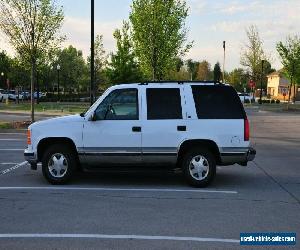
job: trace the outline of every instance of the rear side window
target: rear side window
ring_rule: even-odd
[[[217,85],[211,86],[197,86],[193,85],[192,90],[198,119],[244,119],[245,113],[239,97],[235,90],[229,86]]]
[[[147,102],[147,120],[168,119],[182,119],[182,112],[180,92],[180,88],[149,88],[146,90]]]

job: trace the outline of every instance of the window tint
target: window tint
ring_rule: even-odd
[[[96,120],[138,120],[138,98],[137,93],[138,93],[137,89],[119,89],[111,92],[101,103],[97,108],[95,113],[96,117]]]
[[[182,112],[180,92],[180,88],[149,88],[146,90],[147,100],[147,120],[164,119],[182,119]]]
[[[239,97],[236,92],[232,87],[228,86],[219,85],[209,86],[197,86],[193,85],[192,89],[197,115],[199,119],[242,119],[245,117],[245,113]]]

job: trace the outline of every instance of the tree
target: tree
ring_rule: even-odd
[[[142,80],[143,76],[140,70],[138,62],[136,60],[134,52],[132,48],[132,42],[130,38],[130,30],[129,23],[124,21],[123,24],[122,30],[116,29],[113,35],[117,42],[117,50],[115,54],[111,54],[111,63],[109,63],[107,71],[107,75],[109,80],[111,84],[119,83],[124,82],[122,83],[138,81]]]
[[[95,78],[94,76],[96,86],[100,86],[101,83],[104,83],[105,79],[105,77],[104,70],[107,64],[107,59],[108,57],[105,51],[103,43],[103,35],[97,35],[95,40],[94,53],[94,64]],[[88,63],[88,68],[90,68],[90,55],[87,59]],[[94,93],[94,96],[96,96],[96,93]]]
[[[213,70],[214,77],[214,81],[216,82],[220,82],[222,73],[221,70],[220,64],[221,63],[217,62],[214,67],[214,72]]]
[[[248,41],[242,49],[240,60],[241,65],[245,67],[247,72],[254,81],[257,82],[260,80],[261,74],[261,64],[262,60],[267,60],[267,58],[263,49],[263,43],[259,35],[257,27],[253,25],[251,25],[247,30],[246,28],[246,33],[248,40]]]
[[[5,80],[6,80],[9,73],[11,69],[11,58],[7,55],[5,51],[1,51],[0,54],[0,80],[1,80],[0,84],[0,88],[6,88],[6,84]],[[3,77],[2,75],[3,72]]]
[[[281,61],[284,67],[284,72],[286,76],[290,79],[294,78],[294,90],[296,94],[295,87],[295,82],[299,83],[300,81],[300,38],[297,36],[291,37],[293,36],[289,36],[289,38],[288,36],[285,43],[284,43],[280,41],[277,45],[276,47],[279,54],[281,58]],[[290,90],[292,87],[292,80],[290,84]],[[289,99],[290,101],[290,97],[289,95]]]
[[[198,66],[199,66],[199,62],[195,61],[191,60],[193,59],[188,59],[186,62],[187,68],[190,75],[190,80],[192,80],[196,78],[197,74]]]
[[[57,62],[52,66],[55,70],[58,63],[60,66],[60,73],[62,84],[64,88],[64,94],[66,89],[68,89],[70,93],[71,91],[79,88],[81,89],[85,86],[86,82],[83,80],[86,72],[87,66],[85,62],[81,51],[70,45],[69,47],[65,48],[62,50],[58,51],[57,58]]]
[[[207,80],[211,80],[212,76],[211,67],[209,63],[205,60],[203,60],[203,61],[199,63],[198,67],[197,76],[197,80],[203,81]]]
[[[135,52],[139,60],[142,69],[146,76],[152,75],[152,80],[161,80],[167,74],[169,70],[173,69],[176,61],[175,58],[183,56],[191,47],[193,43],[187,43],[187,30],[185,27],[185,21],[188,14],[188,9],[185,0],[133,0],[130,15],[130,21],[132,25],[132,35]]]
[[[61,28],[64,17],[62,9],[63,8],[57,7],[54,0],[28,0],[24,1],[14,0],[3,0],[0,4],[0,28],[7,37],[10,44],[20,56],[20,57],[31,65],[31,121],[34,122],[34,100],[33,95],[36,72],[36,64],[37,60],[41,55],[45,55],[48,51],[57,46],[62,39],[58,34],[58,32]]]
[[[177,57],[176,59],[175,57],[175,62],[176,72],[179,72],[184,65],[184,64],[183,60],[179,57]]]

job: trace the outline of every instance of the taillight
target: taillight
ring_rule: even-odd
[[[28,128],[27,133],[27,144],[30,145],[31,145],[31,132]]]
[[[245,119],[244,120],[244,141],[249,141],[250,135],[250,131],[249,122],[247,118]]]

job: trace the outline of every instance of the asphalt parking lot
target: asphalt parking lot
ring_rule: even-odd
[[[180,173],[161,171],[152,172],[142,171],[138,173],[127,171],[120,173],[113,172],[79,173],[71,184],[64,186],[51,186],[44,180],[40,168],[36,171],[32,171],[23,159],[23,150],[26,145],[25,131],[0,131],[0,249],[157,249],[240,249],[239,236],[241,232],[296,232],[298,237],[297,245],[291,248],[299,249],[300,217],[300,115],[262,112],[248,109],[248,115],[251,122],[252,142],[257,151],[256,159],[245,167],[237,165],[218,168],[216,181],[209,188],[195,189],[187,186]]]

